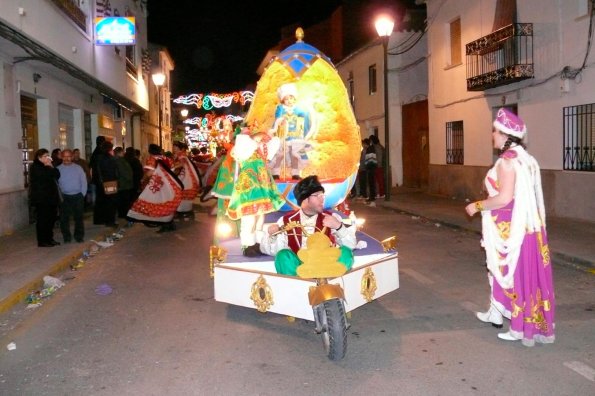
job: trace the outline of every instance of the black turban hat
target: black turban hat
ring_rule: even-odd
[[[299,206],[302,202],[311,195],[315,193],[320,191],[324,192],[325,190],[318,180],[317,176],[312,175],[303,179],[297,183],[293,190],[294,195]]]

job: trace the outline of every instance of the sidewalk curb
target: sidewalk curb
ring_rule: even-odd
[[[50,267],[42,271],[35,276],[21,287],[2,300],[0,302],[0,314],[1,314],[9,310],[16,305],[24,301],[27,296],[31,291],[41,289],[43,286],[43,277],[47,275],[53,276],[69,268],[70,264],[82,256],[84,252],[89,246],[90,240],[87,240],[80,249],[75,250],[59,260]],[[104,233],[100,233],[93,238],[96,239],[105,239],[112,232]]]
[[[561,265],[585,272],[595,274],[595,263],[584,259],[559,252],[551,249],[551,254],[555,263]],[[481,236],[481,232],[471,228],[452,223],[439,219],[430,218],[420,214],[407,210],[402,209],[391,205],[385,205],[381,204],[380,206],[386,209],[400,212],[406,215],[415,216],[426,219],[430,222],[435,223],[439,223],[447,227],[461,231],[469,232]]]

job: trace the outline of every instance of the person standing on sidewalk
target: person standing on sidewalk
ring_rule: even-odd
[[[501,150],[499,158],[487,174],[485,184],[489,198],[466,205],[466,211],[471,217],[481,211],[482,219],[482,243],[486,252],[489,283],[491,287],[490,306],[489,311],[475,314],[479,320],[502,328],[503,316],[510,320],[509,331],[497,335],[500,339],[508,341],[522,340],[524,346],[533,346],[535,342],[553,343],[555,339],[554,330],[555,297],[553,288],[552,271],[545,220],[545,214],[539,164],[525,149],[522,142],[527,130],[525,124],[518,116],[503,107],[498,111],[492,134],[494,148]]]
[[[99,180],[99,177],[96,172],[97,162],[99,158],[102,154],[102,146],[106,139],[105,137],[100,135],[96,137],[96,146],[90,157],[89,162],[89,166],[91,174],[91,183],[90,187],[91,193],[91,202],[94,206],[96,201],[97,195],[97,189],[101,187],[101,184]]]
[[[82,167],[73,162],[73,152],[69,149],[62,150],[62,164],[57,167],[60,172],[59,186],[62,194],[63,199],[60,208],[60,226],[64,243],[70,243],[72,239],[70,228],[70,217],[72,216],[74,220],[74,239],[79,243],[84,241],[84,222],[83,220],[85,195],[87,191],[87,177]]]
[[[118,218],[125,218],[133,202],[132,198],[133,194],[133,172],[132,168],[128,162],[124,157],[124,150],[121,146],[114,149],[114,159],[116,163],[118,171],[118,181],[117,206]]]
[[[88,206],[92,204],[92,192],[90,191],[91,175],[89,166],[88,162],[84,159],[80,157],[80,149],[76,148],[72,150],[72,162],[78,165],[82,168],[85,173],[87,181],[87,185],[88,189],[85,195],[85,206]]]
[[[374,145],[370,144],[366,149],[365,160],[366,176],[368,183],[368,198],[366,204],[371,207],[375,207],[376,205],[375,201],[376,197],[376,179],[375,179],[378,163],[376,155],[376,151]]]
[[[133,174],[133,184],[131,200],[131,204],[137,199],[140,193],[141,189],[141,181],[144,173],[142,164],[136,155],[134,147],[128,146],[125,150],[124,158],[128,163],[131,167]]]
[[[60,177],[60,172],[53,166],[51,157],[47,149],[43,148],[38,150],[35,154],[33,163],[30,169],[30,203],[36,210],[36,232],[37,242],[39,247],[52,247],[61,244],[53,239],[53,228],[58,216],[58,206],[60,203],[60,193],[58,187],[58,180]]]
[[[106,141],[102,143],[100,153],[95,157],[95,161],[92,169],[92,175],[96,188],[96,198],[93,215],[93,223],[97,225],[103,225],[114,228],[118,226],[116,222],[117,200],[116,194],[106,194],[102,183],[110,181],[117,181],[118,177],[117,166],[113,157],[113,143]]]
[[[376,155],[377,163],[377,167],[375,171],[375,178],[376,184],[378,188],[377,191],[377,198],[384,198],[385,196],[384,173],[387,168],[385,165],[385,149],[380,143],[379,139],[376,135],[372,135],[369,137],[372,147],[373,145]]]

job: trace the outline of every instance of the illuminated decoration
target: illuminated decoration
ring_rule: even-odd
[[[285,84],[293,83],[297,90],[296,107],[310,109],[315,113],[316,129],[309,141],[313,149],[307,153],[308,162],[300,172],[300,176],[317,175],[325,189],[325,208],[332,208],[342,203],[349,192],[356,178],[362,148],[359,127],[349,100],[349,95],[344,83],[330,59],[319,50],[303,41],[303,30],[299,27],[296,32],[297,41],[283,50],[269,63],[257,84],[253,101],[244,121],[247,125],[258,125],[261,130],[266,131],[272,128],[275,122],[275,109],[279,104],[278,89]],[[291,210],[296,201],[292,192],[296,181],[280,179],[276,185],[289,202],[281,208],[282,211]]]
[[[193,125],[199,125],[200,127],[207,128],[212,127],[221,123],[224,119],[228,119],[232,122],[242,121],[243,117],[232,115],[219,116],[215,116],[211,114],[208,114],[204,117],[192,117],[194,118],[184,120],[183,123]]]
[[[223,94],[214,93],[204,94],[192,94],[179,97],[173,100],[174,103],[188,105],[194,105],[200,109],[209,110],[216,108],[228,107],[233,103],[237,103],[243,105],[254,100],[254,93],[251,91],[238,91],[233,93]]]
[[[136,45],[135,36],[136,30],[135,21],[135,17],[97,17],[95,20],[95,45]]]

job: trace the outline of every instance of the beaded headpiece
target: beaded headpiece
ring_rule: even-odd
[[[497,129],[506,134],[517,137],[521,139],[526,135],[527,131],[525,123],[515,114],[509,110],[505,108],[499,108],[496,118],[493,123],[493,126]]]

